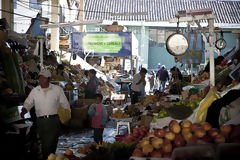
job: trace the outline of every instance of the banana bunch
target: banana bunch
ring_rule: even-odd
[[[196,118],[196,122],[199,123],[204,122],[206,119],[208,109],[212,103],[213,102],[217,99],[221,97],[219,96],[221,95],[217,94],[217,92],[216,88],[214,88],[210,89],[210,90],[206,96],[202,101],[197,112]]]
[[[68,82],[65,86],[65,90],[73,90],[74,89],[74,85],[70,82]]]

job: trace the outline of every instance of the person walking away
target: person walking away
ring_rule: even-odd
[[[131,98],[131,104],[135,104],[135,103],[139,102],[139,96],[141,96],[141,91],[143,91],[146,85],[145,77],[147,72],[148,71],[144,68],[142,68],[139,73],[135,74],[132,81],[131,90],[131,94],[130,92]]]
[[[161,71],[160,69],[158,74],[159,78],[158,76],[160,84],[159,90],[160,92],[164,92],[166,84],[166,83],[169,79],[169,75],[167,70],[166,69],[165,65],[162,65]]]
[[[155,71],[156,75],[156,77],[159,77],[159,74],[158,76],[160,69],[161,71],[162,66],[159,62]],[[160,86],[160,82],[158,78],[156,78],[156,82],[155,82],[158,89]]]
[[[155,76],[154,71],[151,71],[149,79],[150,85],[150,90],[152,91],[154,86]]]
[[[88,99],[93,99],[95,94],[97,93],[98,88],[100,84],[100,83],[97,77],[96,76],[96,71],[94,69],[90,69],[92,70],[89,70],[88,75],[89,76],[89,80],[85,89],[85,98]]]
[[[94,130],[94,140],[97,144],[102,143],[103,139],[103,133],[108,117],[108,113],[106,108],[102,103],[103,96],[100,94],[96,94],[95,97],[95,102],[97,103],[92,104],[89,108],[88,113],[92,118],[91,122],[91,126]]]
[[[46,160],[49,154],[54,153],[55,153],[57,147],[58,139],[60,131],[60,121],[57,112],[59,107],[61,106],[66,109],[70,109],[70,105],[66,97],[62,88],[56,85],[52,84],[50,84],[51,76],[51,72],[48,70],[42,70],[39,74],[39,86],[35,87],[30,93],[24,103],[21,113],[21,117],[24,118],[24,116],[34,105],[37,118],[37,132],[40,138],[40,140],[42,147],[43,160]]]

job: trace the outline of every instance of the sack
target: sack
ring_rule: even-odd
[[[62,124],[67,124],[71,118],[71,109],[66,109],[61,106],[58,108],[58,112],[59,118]]]
[[[211,106],[212,102],[213,102],[217,99],[221,97],[219,96],[221,95],[217,94],[216,88],[214,88],[210,89],[210,90],[204,99],[203,99],[199,105],[199,108],[196,115],[196,122],[198,123],[205,122],[206,120],[208,108]]]

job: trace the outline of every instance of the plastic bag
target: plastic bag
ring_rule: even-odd
[[[221,95],[217,94],[216,88],[214,88],[210,89],[210,90],[206,96],[201,102],[198,110],[196,116],[196,122],[198,123],[205,122],[206,120],[207,113],[208,109],[212,103],[213,102],[217,99],[221,97],[219,96]]]
[[[71,118],[71,110],[70,109],[66,109],[61,106],[58,108],[58,112],[59,118],[62,124],[67,124]]]

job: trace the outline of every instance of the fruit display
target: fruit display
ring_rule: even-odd
[[[130,115],[130,117],[140,116],[138,115],[140,115],[140,111],[139,108],[138,108],[134,105],[129,105],[127,106],[126,106],[124,110],[126,114]]]
[[[117,160],[124,159],[128,159],[131,155],[136,145],[136,141],[135,143],[131,143],[115,142],[111,144],[109,143],[103,142],[103,144],[99,144],[93,143],[89,144],[85,144],[84,147],[79,147],[77,150],[77,152],[81,154],[85,154],[86,156],[81,159],[112,159]],[[84,152],[84,150],[86,151],[88,152]]]
[[[193,84],[197,84],[201,83],[201,82],[209,79],[210,77],[209,73],[205,72],[204,73],[197,77],[192,81]]]
[[[126,118],[130,118],[130,115],[125,113],[120,109],[116,109],[118,110],[116,111],[109,117],[114,118],[122,119]]]
[[[66,148],[65,153],[63,153],[56,155],[52,153],[49,155],[47,160],[80,160],[82,159],[74,155],[72,150],[71,149],[67,149]]]
[[[211,143],[217,145],[223,143],[240,143],[240,125],[224,125],[219,128],[212,128],[211,124],[206,122],[200,123],[193,123],[189,120],[185,120],[180,122],[173,120],[168,124],[168,126],[163,128],[154,130],[154,135],[149,136],[144,138],[137,144],[135,149],[133,152],[132,157],[137,157],[166,158],[170,158],[173,150],[178,147],[189,145],[200,144],[206,144]]]
[[[159,99],[159,97],[154,95],[147,95],[143,101],[143,105],[145,106],[149,106],[149,105],[154,103],[158,101]]]
[[[158,120],[156,119],[164,118],[169,116],[165,109],[163,109],[157,114],[159,115],[155,115],[153,118],[153,122],[156,122]]]

